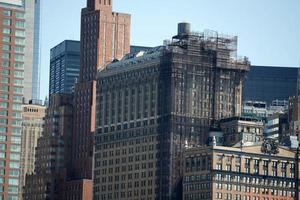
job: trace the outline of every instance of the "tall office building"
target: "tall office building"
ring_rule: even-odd
[[[97,87],[97,94],[94,179],[94,200],[115,199],[181,199],[181,186],[182,170],[180,166],[181,162],[181,154],[186,143],[205,145],[208,138],[207,134],[210,126],[214,121],[224,117],[230,117],[241,113],[241,100],[243,80],[246,72],[249,68],[249,61],[245,58],[240,60],[236,59],[237,37],[223,36],[214,32],[195,34],[190,32],[190,25],[182,22],[178,27],[178,35],[174,36],[172,41],[169,45],[153,48],[148,51],[126,55],[120,62],[116,61],[109,64],[103,70],[98,72]]]
[[[295,96],[297,93],[299,81],[299,69],[295,67],[281,67],[255,66],[251,66],[250,70],[247,74],[244,86],[243,101],[265,101],[270,106],[273,100],[289,100],[289,97]]]
[[[50,72],[49,95],[56,93],[72,93],[74,89],[75,81],[79,78],[80,62],[80,43],[81,42],[77,41],[66,40],[51,49],[50,56]]]
[[[40,73],[41,69],[40,62],[40,20],[41,0],[23,0],[25,7],[25,34],[24,61],[25,65],[24,74],[24,93],[25,103],[32,99],[40,99]],[[12,0],[15,1],[21,1],[19,0]]]
[[[26,174],[32,174],[34,171],[35,158],[37,143],[38,139],[42,136],[43,127],[44,123],[45,111],[46,110],[45,106],[38,104],[29,103],[22,106],[23,107],[22,120],[23,118],[22,127],[22,135],[21,158],[21,166],[20,185],[19,189],[20,191],[19,196],[19,200],[23,199],[22,198],[22,189],[25,185],[25,180]]]
[[[95,127],[96,81],[97,70],[103,68],[104,64],[116,59],[121,59],[124,55],[130,51],[130,24],[131,16],[127,14],[112,12],[112,0],[87,0],[87,7],[82,9],[81,18],[81,63],[80,74],[78,82],[75,86],[75,99],[74,129],[72,145],[72,165],[70,181],[67,182],[65,186],[64,199],[68,199],[76,196],[77,199],[82,199],[87,200],[92,199],[93,155],[94,153],[93,146]]]

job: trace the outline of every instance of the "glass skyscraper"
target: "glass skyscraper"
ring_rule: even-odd
[[[250,100],[255,101],[265,101],[269,106],[273,100],[288,100],[289,97],[297,95],[297,90],[299,68],[293,67],[283,67],[261,66],[251,66],[249,71],[246,76],[243,92],[243,100],[246,101]]]
[[[25,43],[25,61],[24,59],[25,64],[24,85],[24,93],[25,103],[32,99],[40,99],[40,89],[40,14],[41,0],[23,0],[25,8],[25,22],[26,20],[25,27],[26,31],[25,34],[26,38]]]
[[[50,64],[49,95],[56,93],[72,93],[76,79],[79,77],[80,65],[80,42],[78,41],[66,40],[51,49],[50,58]]]

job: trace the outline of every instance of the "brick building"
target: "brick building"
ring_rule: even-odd
[[[64,188],[64,199],[72,199],[74,198],[88,200],[92,200],[92,191],[94,144],[96,98],[96,77],[98,69],[102,69],[105,64],[115,59],[121,59],[124,55],[130,51],[130,30],[131,16],[127,14],[112,12],[112,0],[87,0],[87,7],[81,10],[81,57],[80,70],[78,82],[75,86],[74,105],[74,129],[72,141],[72,166]]]

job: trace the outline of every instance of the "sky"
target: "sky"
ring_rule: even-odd
[[[117,12],[124,12],[132,15],[131,28],[131,45],[154,46],[163,44],[163,40],[169,39],[177,33],[177,22],[191,22],[192,30],[200,32],[207,29],[214,30],[225,34],[238,35],[238,54],[249,57],[252,65],[300,67],[300,0],[150,0],[113,0],[113,10]],[[50,49],[64,40],[69,39],[80,40],[80,14],[81,10],[86,4],[86,0],[47,0],[42,3],[41,58],[41,99],[44,99],[48,92],[49,79]]]

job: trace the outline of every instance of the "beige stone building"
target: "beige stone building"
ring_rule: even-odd
[[[196,200],[200,199],[213,200],[217,200],[221,199],[228,200],[299,200],[299,154],[284,147],[278,146],[270,141],[265,141],[260,145],[234,148],[221,146],[191,148],[186,150],[183,155],[183,165],[184,169],[183,180],[183,200]]]
[[[22,143],[21,150],[22,148],[21,155],[21,164],[20,187],[20,191],[22,191],[22,188],[25,184],[25,180],[26,174],[30,174],[34,172],[35,154],[35,149],[37,146],[37,142],[39,138],[40,138],[42,134],[45,114],[45,106],[41,105],[27,104],[23,106],[23,111],[22,120],[23,118],[22,127]],[[20,192],[20,197],[22,193],[23,192]]]

